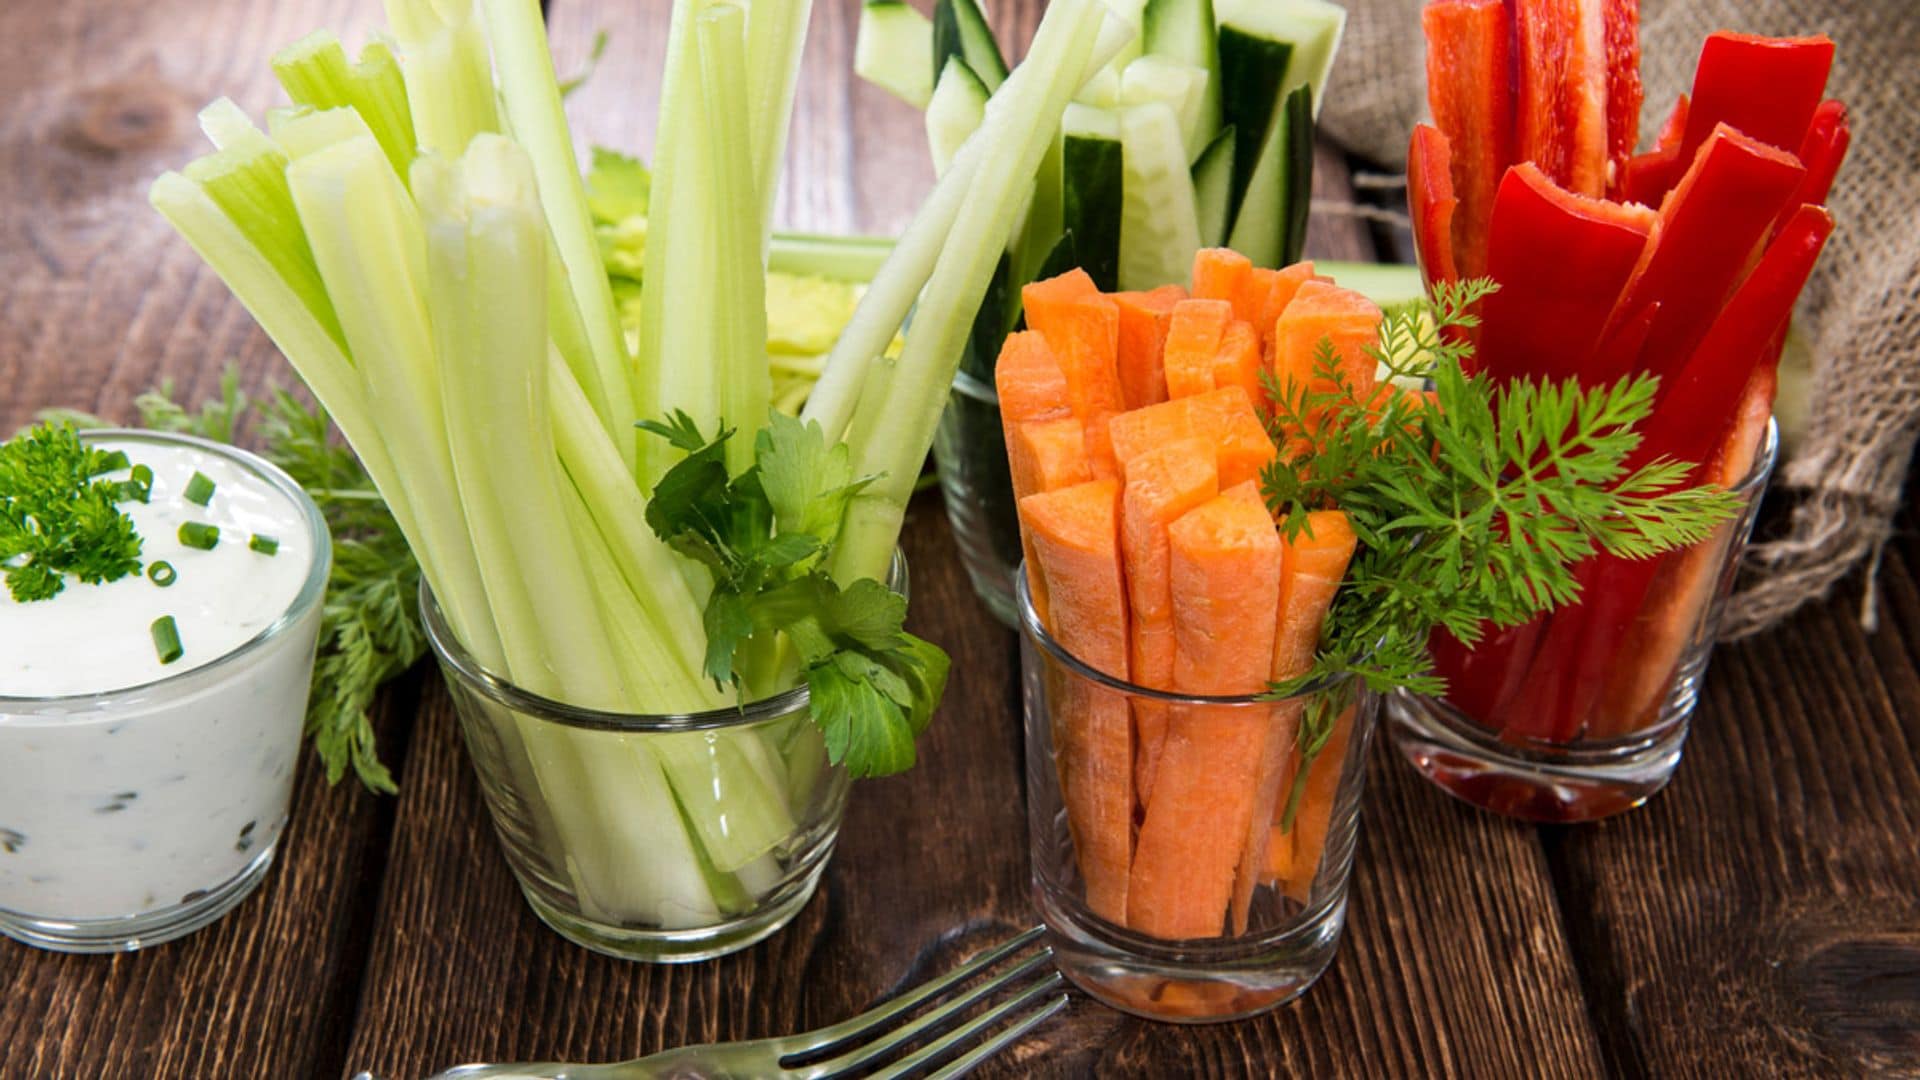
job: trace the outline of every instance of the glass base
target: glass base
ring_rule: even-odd
[[[1047,927],[1057,969],[1084,992],[1114,1009],[1149,1020],[1185,1024],[1215,1023],[1242,1019],[1268,1012],[1302,995],[1331,965],[1344,924],[1345,894],[1300,917],[1293,929],[1255,941],[1228,939],[1216,941],[1165,942],[1145,937],[1106,923],[1095,923],[1053,901],[1047,889],[1036,884],[1032,895]]]
[[[277,838],[232,878],[190,902],[132,916],[82,920],[57,920],[0,910],[0,933],[28,945],[59,952],[91,954],[127,952],[158,945],[185,936],[212,923],[242,903],[261,882],[270,868],[277,845]]]
[[[656,963],[690,963],[717,958],[748,948],[786,927],[814,895],[828,859],[820,856],[812,870],[767,898],[765,902],[749,913],[718,924],[674,930],[646,929],[608,925],[556,907],[534,890],[523,887],[523,894],[536,915],[549,927],[575,945],[618,959]]]
[[[1444,701],[1398,692],[1386,704],[1393,745],[1423,776],[1458,799],[1495,813],[1539,823],[1562,824],[1599,820],[1641,806],[1668,783],[1681,759],[1693,699],[1689,695],[1683,709],[1656,730],[1637,737],[1601,743],[1576,743],[1561,747],[1510,744]]]

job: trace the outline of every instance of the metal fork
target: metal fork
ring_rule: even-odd
[[[1036,927],[970,961],[966,965],[851,1019],[815,1031],[782,1037],[680,1048],[629,1061],[595,1065],[548,1063],[460,1065],[428,1080],[642,1080],[660,1077],[736,1080],[783,1077],[799,1080],[831,1080],[863,1072],[870,1077],[901,1077],[938,1065],[927,1080],[945,1080],[963,1076],[1066,1006],[1063,978],[1051,966],[1052,950],[1046,946],[1016,964],[898,1027],[888,1026],[925,1003],[993,969],[1038,941],[1045,929]],[[1016,987],[1014,995],[904,1056],[882,1064],[918,1039],[945,1026],[1001,990]],[[379,1080],[372,1073],[361,1072],[353,1080]]]

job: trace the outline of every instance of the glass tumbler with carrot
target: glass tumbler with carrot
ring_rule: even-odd
[[[1546,526],[1598,537],[1600,516],[1621,511],[1617,455],[1600,462],[1558,426],[1559,409],[1495,420],[1492,384],[1460,372],[1462,300],[1390,313],[1300,264],[1270,271],[1227,249],[1204,249],[1196,257],[1190,286],[1175,286],[1148,320],[1078,270],[1024,287],[1026,330],[1008,336],[995,370],[1025,560],[1019,580],[1033,890],[1063,972],[1096,998],[1137,1015],[1182,1022],[1223,1020],[1265,1011],[1301,993],[1332,961],[1345,918],[1347,881],[1357,842],[1364,759],[1381,691],[1430,683],[1427,637],[1434,623],[1517,625],[1549,606],[1558,588],[1508,587],[1485,554],[1501,545],[1477,507],[1473,478],[1500,467],[1467,459],[1513,422],[1559,441],[1576,469],[1553,481]],[[1618,535],[1653,548],[1704,535],[1726,510],[1710,496],[1679,507],[1673,496],[1647,494],[1649,520],[1685,526],[1656,538],[1635,524]],[[1575,546],[1525,568],[1550,585],[1569,575]],[[1641,393],[1622,409],[1593,396],[1603,429],[1630,428]],[[1440,518],[1436,499],[1467,510],[1468,520]]]
[[[1630,464],[1685,463],[1684,481],[1716,485],[1737,495],[1742,513],[1700,544],[1656,558],[1624,558],[1601,552],[1577,567],[1578,603],[1469,645],[1442,632],[1432,648],[1449,690],[1437,699],[1398,698],[1391,706],[1396,744],[1416,768],[1459,798],[1511,816],[1558,822],[1596,819],[1638,806],[1667,783],[1677,766],[1733,572],[1775,459],[1770,416],[1789,315],[1834,224],[1824,205],[1849,141],[1847,110],[1822,96],[1835,49],[1826,37],[1767,38],[1721,31],[1704,42],[1690,95],[1682,94],[1650,150],[1636,154],[1641,106],[1637,4],[1629,0],[1430,0],[1424,11],[1432,124],[1417,126],[1410,149],[1410,198],[1421,265],[1430,286],[1485,274],[1500,287],[1479,306],[1479,325],[1467,329],[1478,374],[1501,385],[1567,379],[1599,387],[1633,375],[1660,380]]]

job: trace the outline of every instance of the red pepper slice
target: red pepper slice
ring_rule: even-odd
[[[1514,101],[1510,76],[1513,60],[1512,26],[1504,0],[1434,0],[1423,10],[1422,21],[1427,43],[1428,99],[1436,125],[1451,148],[1452,189],[1460,204],[1453,218],[1453,256],[1458,270],[1469,278],[1484,274],[1486,233],[1496,190],[1505,169],[1514,161]]]
[[[1453,226],[1458,200],[1455,196],[1450,167],[1451,151],[1448,137],[1432,126],[1417,123],[1410,144],[1408,158],[1408,188],[1412,214],[1412,226],[1418,261],[1428,285],[1458,279],[1453,237]]]
[[[1680,94],[1653,150],[1628,158],[1618,197],[1657,208],[1682,174],[1684,166],[1679,157],[1690,107],[1688,95]]]
[[[1556,182],[1578,194],[1598,197],[1605,191],[1608,144],[1606,0],[1518,0],[1514,8],[1518,90],[1515,126],[1518,160],[1533,161]]]
[[[1682,179],[1662,204],[1656,241],[1649,246],[1613,313],[1616,327],[1655,301],[1661,304],[1641,353],[1641,366],[1659,375],[1669,375],[1690,355],[1745,272],[1806,172],[1796,158],[1721,124],[1705,144]],[[1614,381],[1628,372],[1596,362],[1587,374],[1597,383]]]
[[[1606,65],[1607,186],[1609,197],[1618,197],[1621,193],[1628,162],[1636,148],[1639,136],[1639,116],[1645,95],[1640,76],[1639,12],[1640,0],[1607,0],[1605,12]]]
[[[1838,100],[1827,100],[1816,109],[1798,153],[1799,158],[1807,170],[1806,178],[1788,205],[1824,205],[1850,143],[1850,124],[1846,106]]]
[[[1560,380],[1581,374],[1586,353],[1600,341],[1616,302],[1641,258],[1657,215],[1646,207],[1584,198],[1556,186],[1535,164],[1525,162],[1508,170],[1497,196],[1489,235],[1488,272],[1501,288],[1483,301],[1477,353],[1480,368],[1503,380],[1522,377]]]
[[[1681,158],[1690,162],[1696,149],[1709,139],[1717,125],[1724,123],[1758,141],[1792,153],[1801,146],[1816,108],[1820,104],[1833,60],[1834,44],[1828,37],[1776,38],[1722,31],[1706,38],[1695,74],[1691,107]]]

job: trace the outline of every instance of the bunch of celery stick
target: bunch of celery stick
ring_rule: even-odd
[[[649,497],[692,448],[640,428],[739,433],[713,450],[733,479],[751,478],[769,414],[765,289],[771,213],[811,0],[674,0],[654,157],[637,348],[630,348],[607,283],[536,0],[387,0],[388,27],[352,61],[332,34],[316,33],[279,53],[272,66],[293,104],[269,111],[264,132],[226,100],[201,114],[215,152],[155,181],[150,199],[238,296],[333,416],[392,509],[455,636],[485,670],[533,694],[587,708],[651,715],[723,708],[797,685],[786,633],[755,634],[735,661],[761,680],[715,679],[706,645],[716,576],[650,528]],[[884,263],[829,358],[802,417],[850,467],[839,520],[818,524],[820,574],[840,586],[883,579],[970,324],[1071,96],[1133,33],[1097,0],[1055,0],[1024,62],[994,95],[985,117]],[[620,737],[552,725],[502,709],[494,732],[517,782],[547,807],[539,826],[587,915],[661,927],[702,925],[749,907],[773,883],[799,807],[827,767],[816,732],[801,744],[727,731]],[[912,309],[913,319],[897,360],[883,356]]]

